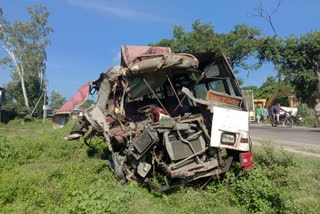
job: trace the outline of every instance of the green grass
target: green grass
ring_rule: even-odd
[[[270,142],[264,142],[262,147],[254,147],[255,169],[247,173],[242,173],[239,166],[235,166],[232,171],[228,173],[223,180],[210,183],[205,190],[200,190],[196,184],[179,187],[166,193],[157,193],[140,186],[134,182],[123,184],[117,181],[108,167],[108,162],[94,156],[88,156],[87,147],[80,141],[64,141],[63,137],[67,135],[73,124],[69,123],[66,127],[58,130],[52,130],[50,120],[44,124],[40,121],[37,120],[23,124],[13,121],[7,125],[0,125],[0,213],[140,213],[249,213],[253,212],[272,213],[318,213],[320,208],[320,159],[299,156],[286,152],[275,146]]]

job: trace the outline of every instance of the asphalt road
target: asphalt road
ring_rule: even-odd
[[[268,125],[261,125],[252,124],[250,127],[250,135],[253,142],[255,143],[267,138],[272,139],[273,142],[280,145],[288,147],[309,147],[315,148],[320,150],[320,128],[315,128],[295,127],[289,128],[281,126],[275,127]]]

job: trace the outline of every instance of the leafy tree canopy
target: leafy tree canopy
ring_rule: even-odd
[[[84,109],[85,109],[91,106],[91,105],[95,104],[95,101],[91,100],[92,99],[88,99],[84,102],[86,103],[84,103],[80,106]]]
[[[62,105],[67,101],[65,97],[63,96],[58,92],[54,90],[52,90],[50,96],[49,102],[50,108],[54,109],[58,109],[61,108]]]
[[[266,37],[261,39],[257,39],[257,56],[261,64],[266,61],[273,62],[277,70],[280,77],[286,82],[293,86],[297,96],[304,102],[310,103],[315,97],[320,95],[320,75],[315,72],[315,63],[320,61],[320,31],[316,31],[304,34],[299,37],[292,35],[284,39],[275,37]]]
[[[279,87],[279,83],[275,80],[273,76],[269,76],[271,77],[267,77],[266,81],[261,85],[261,87],[254,86],[250,86],[242,87],[243,90],[252,90],[254,95],[254,98],[259,99],[266,99],[273,95],[275,93],[276,93]]]
[[[6,86],[6,100],[7,102],[4,108],[12,117],[18,116],[19,117],[23,117],[27,115],[29,113],[28,110],[24,104],[24,98],[22,92],[21,86],[19,81],[10,81]],[[34,107],[40,98],[43,91],[39,90],[40,84],[37,77],[31,77],[31,75],[25,83],[26,89],[26,90],[29,96],[30,104],[30,105]],[[40,99],[38,106],[35,110],[33,114],[36,117],[40,117],[42,112],[43,100],[44,99]]]
[[[230,63],[233,68],[240,68],[248,70],[256,69],[261,65],[257,64],[253,65],[247,62],[247,59],[255,54],[257,47],[257,42],[248,39],[248,35],[260,36],[260,31],[255,28],[249,28],[246,24],[241,25],[237,25],[228,33],[216,33],[214,30],[214,26],[210,24],[202,24],[200,20],[196,20],[192,25],[192,31],[186,32],[182,26],[175,25],[173,32],[173,39],[163,39],[158,42],[154,44],[148,44],[154,46],[158,46],[171,47],[172,51],[177,52],[205,52],[209,51],[219,53],[225,53],[229,59]]]
[[[270,76],[269,78],[268,76],[266,82],[263,83],[260,88],[257,89],[254,93],[255,98],[259,98],[266,99],[270,97],[275,93],[277,92],[279,85],[276,81],[273,76]]]

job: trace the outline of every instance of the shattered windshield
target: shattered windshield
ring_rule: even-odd
[[[205,75],[205,77],[201,80],[199,84],[195,85],[194,90],[193,88],[194,96],[201,99],[205,99],[208,91],[212,91],[232,96],[241,96],[240,91],[235,81],[230,75],[227,71],[222,63],[216,64],[216,63],[208,66],[204,69]]]
[[[194,93],[197,98],[204,99],[206,98],[206,93],[207,95],[208,90],[214,91],[222,93],[227,93],[225,87],[223,83],[223,80],[215,80],[217,81],[213,81],[206,83],[197,84],[194,89]]]

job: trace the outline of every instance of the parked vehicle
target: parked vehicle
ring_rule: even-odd
[[[244,96],[246,103],[249,114],[249,121],[251,122],[255,122],[256,120],[255,112],[254,99],[253,90],[242,90],[242,92]]]
[[[171,53],[170,48],[152,47],[122,46],[122,53],[121,66],[116,66],[101,74],[98,80],[86,84],[81,87],[74,98],[64,105],[56,114],[53,121],[55,127],[62,127],[67,121],[66,116],[72,107],[84,102],[88,94],[98,91],[98,99],[96,105],[89,108],[83,112],[83,116],[78,119],[67,139],[70,140],[85,136],[84,141],[90,147],[90,138],[101,138],[105,140],[110,151],[110,165],[119,179],[126,181],[134,179],[148,184],[157,191],[165,191],[172,187],[202,178],[219,178],[221,174],[227,172],[234,161],[240,161],[245,170],[252,168],[253,162],[249,132],[248,111],[236,77],[233,72],[225,56],[212,53]],[[151,182],[151,178],[157,178],[161,176],[165,182],[165,186],[160,187]]]
[[[304,118],[300,115],[295,115],[297,116],[292,116],[292,119],[297,126],[303,126],[304,124]]]
[[[58,109],[47,109],[47,118],[53,118],[54,115],[57,110]]]

